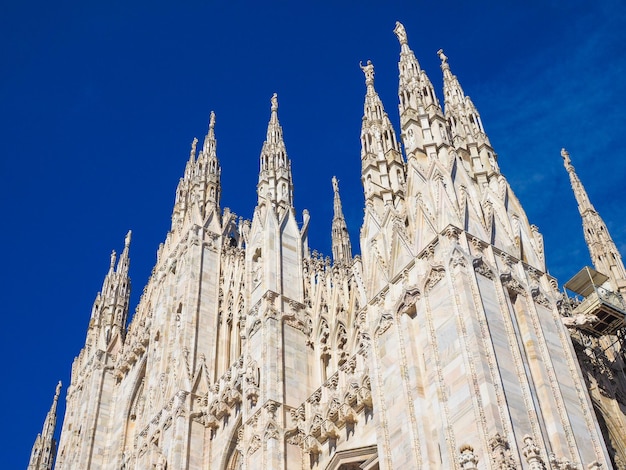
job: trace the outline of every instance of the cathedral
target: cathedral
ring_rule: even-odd
[[[397,23],[394,32],[399,42],[399,135],[395,130],[376,90],[374,64],[362,64],[365,92],[361,132],[361,175],[364,197],[359,256],[352,253],[337,180],[333,178],[332,259],[319,254],[308,245],[309,215],[294,208],[291,162],[284,143],[277,95],[271,97],[266,139],[260,151],[256,206],[250,221],[220,206],[221,185],[214,113],[201,147],[195,138],[176,192],[171,224],[134,314],[129,318],[131,232],[127,234],[119,257],[115,252],[91,312],[84,346],[73,362],[59,442],[54,437],[61,383],[31,455],[28,470],[103,469],[335,470],[416,469],[626,469],[626,383],[624,350],[626,271],[606,226],[590,201],[566,150],[561,153],[578,205],[593,267],[585,267],[560,290],[556,280],[547,273],[542,234],[531,224],[502,172],[477,110],[455,76],[444,52],[438,51],[443,75],[443,103],[410,47],[404,25]]]

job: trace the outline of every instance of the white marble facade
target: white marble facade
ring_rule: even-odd
[[[176,194],[171,228],[159,250],[156,265],[128,327],[130,232],[118,260],[115,254],[92,311],[85,346],[74,362],[55,469],[519,469],[625,468],[623,381],[614,386],[613,394],[597,392],[601,380],[589,355],[589,342],[609,339],[592,338],[561,320],[574,309],[546,270],[542,236],[528,218],[501,172],[476,108],[463,91],[442,50],[439,54],[444,78],[443,106],[410,47],[403,25],[394,28],[400,44],[399,77],[400,133],[396,134],[375,88],[373,64],[362,65],[366,87],[361,137],[361,170],[365,199],[359,256],[353,256],[336,180],[332,232],[332,261],[310,250],[307,240],[308,212],[298,221],[292,198],[294,182],[278,116],[278,98],[272,97],[267,136],[261,151],[257,204],[251,221],[220,207],[220,166],[217,158],[214,114],[201,149],[196,139]],[[601,261],[605,250],[614,250],[619,258],[611,266],[599,265],[616,293],[624,287],[624,266],[607,232],[605,237],[587,241]],[[566,161],[577,197],[586,197],[567,156]],[[618,344],[604,362],[609,369],[623,359]],[[51,469],[52,458],[31,460],[30,469]],[[53,442],[45,428],[32,453]],[[47,423],[56,420],[56,398]],[[608,415],[598,421],[593,408]]]

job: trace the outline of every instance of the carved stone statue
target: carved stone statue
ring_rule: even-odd
[[[401,45],[407,44],[408,40],[405,28],[404,28],[403,24],[398,21],[396,21],[396,25],[394,31],[394,32],[398,39]]]

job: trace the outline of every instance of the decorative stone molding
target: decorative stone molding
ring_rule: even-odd
[[[466,266],[466,259],[464,254],[460,251],[458,247],[455,247],[451,254],[450,259],[450,267],[453,268],[458,267],[462,267]]]
[[[546,295],[542,292],[539,286],[535,287],[531,289],[531,294],[533,298],[536,303],[543,306],[547,308],[551,308],[550,302]]]
[[[383,311],[380,318],[377,326],[375,330],[375,335],[380,336],[388,330],[392,326],[393,322],[393,316],[389,313]]]
[[[553,469],[558,470],[577,470],[579,467],[567,459],[563,458],[557,458],[555,454],[551,453],[549,456],[549,460],[551,465]]]
[[[416,308],[415,304],[420,300],[421,296],[419,289],[415,286],[409,286],[403,290],[403,293],[396,309],[398,314],[406,314],[413,318],[416,313]]]
[[[524,443],[524,447],[522,449],[522,453],[531,470],[545,470],[545,465],[541,455],[539,447],[535,444],[534,440],[531,436],[527,435],[523,439]]]
[[[254,321],[249,329],[247,333],[247,337],[250,338],[260,329],[261,325],[261,320],[257,318]]]
[[[433,266],[428,276],[424,286],[424,291],[429,292],[439,281],[445,277],[445,270],[443,266]]]
[[[491,280],[495,279],[494,273],[490,267],[486,263],[482,257],[478,257],[471,261],[477,274],[479,274]]]
[[[491,459],[497,469],[502,470],[514,470],[520,467],[513,457],[508,440],[503,437],[497,432],[489,441],[489,445],[491,454]]]
[[[462,231],[459,228],[452,225],[448,225],[450,226],[447,226],[444,232],[445,232],[445,236],[451,241],[458,240]]]
[[[525,294],[525,290],[519,281],[514,278],[510,272],[505,272],[500,275],[501,282],[505,288],[512,292],[519,294]]]
[[[466,470],[477,470],[478,459],[474,452],[473,446],[467,445],[462,445],[459,450],[460,454],[459,458],[459,462],[461,469]]]
[[[265,429],[264,436],[263,438],[264,442],[268,442],[269,440],[274,439],[276,440],[279,439],[279,434],[278,429],[275,423],[271,421],[267,424],[267,425]]]
[[[250,442],[249,446],[248,447],[247,454],[250,455],[254,454],[261,446],[261,439],[258,435],[254,435]]]

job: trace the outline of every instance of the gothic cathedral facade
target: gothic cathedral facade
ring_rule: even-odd
[[[337,182],[333,178],[332,262],[308,248],[308,212],[298,221],[294,205],[291,166],[278,117],[278,97],[272,96],[267,136],[261,151],[256,207],[250,221],[220,207],[220,164],[217,156],[214,113],[201,148],[196,138],[176,193],[171,226],[132,319],[128,323],[130,231],[119,259],[113,252],[110,267],[92,308],[85,345],[73,362],[58,450],[53,437],[60,386],[32,453],[29,469],[195,469],[245,470],[258,469],[626,469],[626,384],[622,349],[626,271],[604,223],[591,204],[566,151],[561,152],[576,196],[595,270],[587,267],[566,285],[578,297],[565,296],[546,269],[542,236],[526,215],[501,171],[476,107],[462,89],[443,52],[439,51],[444,84],[443,106],[408,43],[404,27],[398,22],[394,31],[400,43],[399,76],[400,139],[396,133],[375,88],[373,64],[362,65],[366,90],[361,135],[361,173],[365,202],[359,256],[352,253]]]

